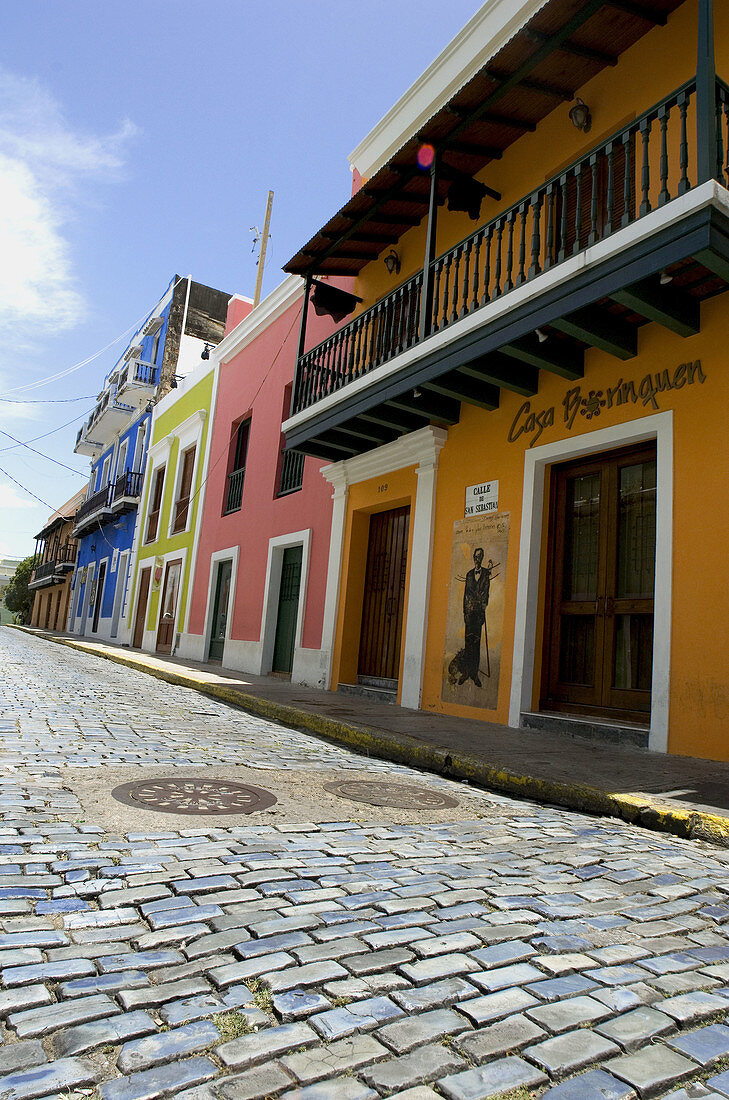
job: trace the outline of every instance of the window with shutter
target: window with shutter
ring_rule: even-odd
[[[146,537],[145,541],[148,543],[156,539],[163,491],[165,472],[165,467],[161,466],[155,473],[151,501],[151,506],[148,517]]]
[[[194,464],[196,452],[196,445],[184,451],[182,458],[182,472],[180,482],[178,498],[175,504],[175,511],[172,532],[177,533],[185,530],[188,520],[189,508]]]

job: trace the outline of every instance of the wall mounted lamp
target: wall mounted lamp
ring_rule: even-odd
[[[210,356],[210,349],[214,346],[206,342],[200,356],[202,360],[209,360]]]
[[[569,116],[574,126],[579,130],[585,133],[590,131],[592,123],[592,118],[589,108],[580,97],[577,97],[575,105],[569,110]]]
[[[384,262],[389,274],[399,274],[401,269],[401,261],[399,255],[392,247],[384,258]]]
[[[660,273],[659,285],[664,286],[669,285],[673,280],[673,275],[665,270]]]
[[[535,333],[538,339],[539,343],[543,343],[547,341],[549,337],[547,333],[540,328],[535,329]]]

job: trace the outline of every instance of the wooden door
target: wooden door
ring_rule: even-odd
[[[232,563],[229,559],[218,563],[212,624],[208,655],[208,659],[212,661],[222,661],[225,641],[232,570]]]
[[[274,672],[291,673],[292,670],[299,602],[302,556],[302,545],[284,549],[281,573],[277,621],[272,668]]]
[[[176,611],[182,565],[181,558],[167,563],[163,591],[156,647],[156,653],[171,654],[174,634]]]
[[[375,514],[370,517],[368,554],[366,568],[358,672],[360,678],[396,683],[399,677],[400,648],[403,620],[409,524],[409,506]]]
[[[92,632],[96,633],[98,628],[103,596],[106,570],[106,560],[100,564],[95,597],[94,611],[92,625]]]
[[[609,717],[643,719],[650,712],[652,667],[656,504],[656,459],[654,446],[645,446],[564,466],[554,471],[550,544],[552,585],[547,636],[546,687],[541,705]]]
[[[151,576],[151,566],[141,571],[137,606],[134,631],[132,644],[133,648],[141,648],[143,640],[144,627],[147,611],[148,598]]]

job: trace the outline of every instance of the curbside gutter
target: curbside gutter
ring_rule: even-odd
[[[508,769],[494,766],[471,754],[448,751],[399,732],[384,732],[336,720],[289,705],[258,697],[219,683],[210,682],[190,671],[179,671],[147,664],[143,657],[104,648],[96,644],[53,635],[37,629],[10,624],[12,628],[84,653],[88,653],[145,673],[168,683],[186,687],[254,714],[346,746],[359,753],[406,765],[456,780],[466,780],[475,786],[524,799],[557,805],[573,810],[621,819],[631,824],[689,839],[701,839],[729,849],[729,818],[699,810],[686,809],[644,796],[611,792],[579,783],[572,783],[519,774]]]

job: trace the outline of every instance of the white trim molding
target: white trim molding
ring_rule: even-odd
[[[524,478],[509,719],[510,727],[520,728],[522,713],[532,711],[536,649],[542,640],[537,636],[537,616],[540,594],[539,585],[544,518],[546,469],[548,465],[655,439],[657,454],[657,500],[653,662],[649,749],[665,753],[668,748],[670,685],[673,537],[673,412],[669,410],[618,425],[536,447],[524,453]]]
[[[274,651],[279,602],[279,596],[284,550],[298,545],[302,545],[302,564],[291,676],[292,682],[300,682],[298,667],[305,611],[312,531],[310,528],[273,537],[269,539],[260,636],[261,646],[261,669],[260,674],[264,675],[271,671]]]
[[[230,640],[239,564],[240,546],[236,545],[212,553],[209,560],[208,590],[207,595],[203,631],[202,635],[190,633],[188,626],[182,634],[178,651],[179,656],[207,662],[213,625],[215,592],[217,581],[217,564],[227,560],[232,562],[231,577],[222,666],[225,667],[225,650]],[[193,571],[191,567],[187,608],[187,621],[189,625],[190,607],[192,602],[193,580]]]
[[[416,708],[420,707],[425,655],[433,544],[438,457],[447,440],[447,430],[436,426],[427,426],[373,450],[322,468],[321,473],[333,488],[333,510],[322,638],[322,665],[325,687],[330,687],[339,602],[349,486],[369,479],[412,466],[416,466],[417,486],[412,511],[410,542],[412,547],[404,646],[401,705]]]

